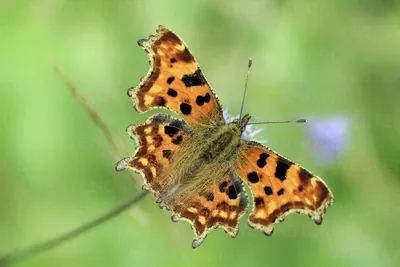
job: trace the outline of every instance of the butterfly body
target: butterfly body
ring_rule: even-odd
[[[211,193],[207,190],[215,184],[221,184],[230,173],[233,173],[233,163],[239,155],[241,148],[245,146],[245,141],[241,139],[241,134],[244,129],[242,120],[227,124],[215,125],[199,130],[192,130],[187,124],[183,127],[187,130],[183,135],[181,143],[179,143],[180,149],[173,154],[169,154],[170,168],[170,172],[163,172],[159,174],[159,179],[167,182],[162,185],[163,189],[159,191],[159,195],[158,202],[164,207],[168,207],[170,202],[180,202],[187,203],[191,201],[191,196],[196,195],[207,195]],[[245,116],[245,121],[248,121],[249,116]],[[179,128],[174,128],[171,133]],[[178,136],[175,140],[181,140]]]
[[[160,206],[172,212],[172,221],[186,220],[192,225],[195,237],[191,246],[196,247],[202,243],[210,230],[221,226],[232,237],[238,235],[238,219],[247,211],[249,203],[243,182],[247,183],[253,196],[253,208],[249,216],[248,224],[270,236],[276,223],[283,220],[287,214],[294,212],[306,213],[319,225],[322,221],[322,215],[327,207],[333,203],[333,195],[325,183],[312,173],[257,142],[243,139],[242,135],[250,118],[249,114],[230,122],[226,122],[219,102],[185,43],[174,33],[161,25],[155,34],[146,39],[139,40],[138,44],[150,55],[150,71],[141,81],[139,85],[128,90],[128,94],[133,100],[135,109],[141,113],[153,108],[167,108],[179,114],[183,120],[164,114],[156,114],[149,118],[145,124],[128,126],[127,131],[138,144],[138,148],[134,154],[118,162],[116,170],[132,169],[144,175],[144,188],[154,193]]]
[[[235,123],[229,123],[231,124],[217,126],[211,129],[207,129],[202,132],[200,137],[204,144],[204,145],[199,147],[200,152],[201,151],[199,160],[205,163],[211,164],[212,163],[218,164],[222,164],[233,162],[234,158],[236,157],[241,145],[243,145],[240,136],[242,132],[238,125]]]

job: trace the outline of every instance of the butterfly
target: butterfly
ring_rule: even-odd
[[[248,114],[227,123],[224,118],[220,103],[187,46],[179,36],[164,26],[159,26],[155,34],[137,42],[148,53],[150,60],[150,70],[137,87],[128,89],[128,96],[132,98],[136,110],[141,113],[154,108],[166,108],[180,115],[181,119],[162,113],[153,115],[143,124],[130,125],[126,130],[138,145],[134,154],[119,161],[116,166],[117,170],[131,169],[142,174],[144,178],[143,189],[153,192],[160,207],[172,212],[172,222],[184,220],[190,223],[194,231],[193,249],[201,245],[210,230],[220,227],[234,238],[239,232],[238,221],[248,210],[249,202],[243,183],[248,185],[253,197],[253,207],[248,219],[249,226],[262,231],[267,235],[271,235],[277,222],[283,221],[286,215],[293,212],[308,214],[316,224],[321,224],[326,208],[334,202],[333,194],[324,181],[304,168],[292,162],[258,142],[245,140],[242,136],[251,118]]]

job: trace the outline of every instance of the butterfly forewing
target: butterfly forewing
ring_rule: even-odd
[[[165,107],[178,113],[192,128],[196,128],[224,123],[224,120],[219,102],[205,78],[197,63],[184,42],[174,33],[161,25],[155,34],[146,39],[139,40],[138,44],[146,50],[149,54],[151,67],[149,72],[138,86],[129,90],[128,93],[133,99],[137,110],[143,112],[156,107]]]

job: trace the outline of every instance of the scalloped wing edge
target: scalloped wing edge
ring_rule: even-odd
[[[307,171],[327,188],[328,192],[328,196],[321,204],[316,210],[298,209],[290,209],[282,214],[281,216],[277,217],[275,221],[269,225],[265,227],[255,223],[251,222],[249,216],[248,223],[249,227],[262,231],[266,236],[270,236],[273,234],[276,224],[284,221],[287,215],[292,213],[296,213],[305,214],[313,220],[316,225],[321,225],[323,220],[323,216],[326,212],[326,209],[330,206],[335,203],[335,199],[333,193],[327,185],[324,180],[323,180],[318,176],[311,172],[307,170]],[[270,151],[280,157],[292,163],[301,169],[306,169],[300,165],[296,163],[291,161],[285,157],[274,151],[268,147],[256,141],[250,141],[249,143],[259,147],[264,148]],[[250,189],[250,192],[254,200],[254,195]],[[252,210],[250,214],[255,210],[254,204]]]
[[[182,217],[178,213],[174,213],[171,217],[171,221],[173,222],[186,221],[190,224],[192,229],[194,233],[194,238],[192,242],[192,247],[193,249],[199,247],[203,242],[207,236],[209,232],[215,229],[222,228],[225,232],[225,233],[229,234],[231,238],[235,238],[239,233],[240,218],[247,213],[248,209],[248,202],[246,206],[246,207],[238,213],[237,222],[236,226],[234,227],[230,227],[219,222],[211,227],[206,228],[206,229],[202,234],[198,235],[194,226],[194,222],[189,219]],[[248,196],[246,191],[245,190],[240,193],[245,194],[240,198],[244,197],[247,199]]]
[[[252,229],[256,229],[262,231],[267,236],[271,236],[273,233],[276,225],[284,221],[287,215],[294,213],[305,214],[313,220],[316,225],[321,225],[323,221],[323,216],[326,212],[326,209],[333,204],[334,204],[335,200],[331,191],[326,185],[324,181],[317,176],[313,177],[318,177],[321,182],[328,188],[329,192],[329,198],[322,202],[320,206],[315,211],[311,210],[303,209],[291,209],[287,211],[277,218],[274,222],[269,225],[265,227],[258,224],[252,222],[248,218],[248,224]],[[254,205],[252,211],[254,211]]]
[[[149,57],[149,63],[150,67],[148,72],[145,76],[140,79],[140,84],[134,87],[130,87],[127,92],[127,95],[133,99],[134,105],[134,109],[139,113],[143,113],[149,110],[146,110],[141,110],[139,106],[139,100],[137,96],[138,91],[144,86],[146,82],[155,71],[154,62],[155,64],[155,58],[154,53],[151,49],[154,43],[162,37],[166,32],[171,31],[166,26],[159,25],[156,31],[156,33],[151,35],[147,38],[139,39],[136,43],[145,50]],[[153,107],[149,109],[157,108],[161,108],[159,107]],[[185,43],[182,44],[186,45]]]
[[[127,127],[126,131],[129,135],[137,144],[135,151],[131,155],[124,158],[120,160],[116,163],[115,170],[119,172],[123,171],[126,169],[130,169],[142,176],[143,180],[142,190],[145,190],[154,193],[156,197],[157,192],[153,190],[148,186],[145,174],[144,172],[138,169],[128,165],[128,163],[139,151],[141,146],[140,145],[139,136],[133,133],[133,129],[150,124],[155,122],[159,123],[166,122],[170,123],[174,121],[182,124],[182,129],[185,133],[191,131],[189,127],[184,120],[176,118],[167,114],[158,113],[151,116],[147,119],[145,123],[139,124],[132,124]],[[160,208],[163,208],[160,203]]]
[[[127,90],[127,95],[132,99],[134,103],[133,108],[139,113],[144,113],[150,110],[155,109],[166,109],[180,116],[179,113],[166,107],[161,106],[157,106],[151,107],[147,110],[143,110],[140,108],[139,101],[137,95],[139,91],[146,83],[146,82],[155,71],[155,55],[152,49],[153,44],[163,36],[167,32],[171,32],[178,37],[187,50],[190,54],[193,60],[197,65],[199,69],[201,69],[196,60],[189,49],[187,45],[182,38],[173,31],[163,25],[159,25],[155,33],[148,36],[148,38],[139,39],[137,42],[138,45],[145,50],[149,57],[149,63],[150,67],[147,74],[141,78],[139,83],[137,86],[131,87]],[[214,96],[216,100],[217,105],[222,113],[222,104],[220,100],[203,74],[204,79]]]

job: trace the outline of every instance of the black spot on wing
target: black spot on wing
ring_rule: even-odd
[[[248,180],[252,183],[256,183],[259,182],[259,177],[257,173],[255,172],[250,172],[249,174],[248,172],[248,178],[247,176]]]
[[[164,128],[164,133],[171,137],[173,137],[180,129],[176,127],[167,125]]]
[[[192,106],[186,103],[181,103],[180,107],[180,111],[185,115],[189,115],[191,113],[192,107]]]
[[[197,96],[196,100],[196,104],[200,106],[204,105],[204,103],[209,103],[211,98],[209,93],[206,93],[206,95],[204,97],[200,95],[198,96]]]
[[[267,164],[266,160],[269,156],[270,155],[266,153],[262,153],[257,161],[257,166],[260,168],[266,167],[264,166]]]
[[[162,153],[163,153],[163,157],[169,159],[172,153],[172,151],[170,150],[163,150]]]
[[[262,198],[254,198],[255,206],[263,206],[264,204],[264,199]]]
[[[196,104],[200,106],[204,105],[204,101],[202,96],[198,96],[196,99]]]
[[[228,189],[227,194],[230,200],[231,199],[235,199],[239,196],[238,195],[233,185],[231,185]]]
[[[204,98],[204,102],[209,103],[211,99],[211,97],[209,93],[205,93],[207,94],[202,98]]]
[[[202,85],[206,83],[205,79],[200,69],[198,69],[195,73],[187,75],[184,75],[181,80],[184,82],[185,86],[188,87],[197,86]]]
[[[267,186],[265,188],[264,186],[264,191],[267,196],[271,195],[273,192],[271,187]]]
[[[291,164],[290,162],[279,160],[277,163],[277,165],[275,173],[275,177],[281,180],[282,181],[286,180],[286,177],[287,171]]]
[[[176,97],[178,95],[176,90],[175,90],[171,88],[169,88],[167,93],[169,96]]]
[[[284,194],[284,190],[282,187],[277,193],[277,195],[283,195]]]
[[[175,78],[172,76],[167,79],[167,83],[170,84],[173,82]]]

